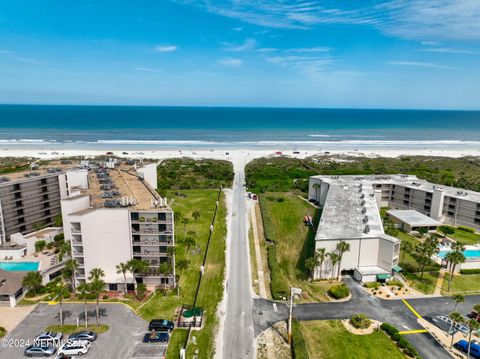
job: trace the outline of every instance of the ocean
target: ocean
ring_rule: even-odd
[[[300,147],[322,148],[383,146],[418,146],[469,147],[480,148],[480,111],[373,110],[333,109],[245,108],[91,106],[0,105],[0,147],[50,148],[62,146],[85,148],[204,148],[217,147],[234,148],[249,147],[293,148]]]

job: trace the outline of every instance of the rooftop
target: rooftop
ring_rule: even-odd
[[[407,224],[411,227],[430,227],[437,226],[441,225],[441,223],[432,218],[421,213],[415,210],[390,210],[386,212],[390,215]]]
[[[79,162],[74,163],[73,161],[51,161],[45,165],[41,165],[32,169],[19,171],[0,175],[0,185],[7,184],[18,181],[23,180],[33,179],[37,177],[44,176],[55,176],[62,172],[66,170],[71,169],[79,165]]]
[[[0,269],[0,295],[7,295],[16,293],[20,289],[22,288],[22,281],[27,272],[11,272]]]

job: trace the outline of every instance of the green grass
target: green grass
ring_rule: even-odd
[[[193,304],[197,284],[199,277],[199,271],[205,251],[209,232],[210,223],[213,215],[218,194],[218,190],[185,190],[177,193],[168,193],[167,197],[171,200],[170,204],[176,213],[181,213],[182,217],[190,219],[189,223],[186,227],[187,231],[196,231],[196,242],[201,251],[197,254],[187,253],[187,249],[182,243],[184,236],[184,225],[179,220],[176,224],[176,237],[177,244],[176,261],[184,259],[189,260],[188,268],[179,273],[180,296],[178,298],[176,291],[168,292],[166,297],[161,293],[157,293],[149,302],[139,309],[139,313],[144,319],[149,320],[156,318],[164,318],[173,320],[175,309],[183,304]],[[225,260],[226,210],[223,193],[222,195],[211,241],[204,275],[200,289],[197,305],[203,307],[205,311],[205,321],[204,328],[199,331],[191,331],[197,338],[197,347],[199,351],[199,358],[211,358],[213,354],[213,341],[218,323],[215,315],[217,306],[223,295],[223,284]],[[172,334],[167,354],[167,358],[177,358],[186,338],[187,330],[183,329],[175,329]],[[200,211],[200,218],[195,222],[191,215],[194,210]],[[194,346],[190,344],[187,350],[189,357],[193,355]]]
[[[53,325],[46,327],[44,331],[47,331],[60,332],[64,334],[69,335],[78,332],[78,331],[87,330],[96,332],[98,334],[102,334],[109,330],[109,326],[107,325],[101,324],[99,325],[88,325],[86,329],[85,326],[67,325],[59,326],[61,325]]]
[[[433,294],[436,286],[437,280],[439,275],[439,271],[430,271],[432,272],[425,271],[422,279],[420,279],[420,273],[415,273],[403,272],[404,276],[409,280],[411,287],[425,294]]]
[[[307,349],[307,345],[305,341],[305,338],[302,332],[302,328],[300,322],[295,319],[292,323],[292,347],[293,357],[296,359],[308,359],[309,357]]]
[[[287,294],[289,286],[301,287],[311,300],[327,300],[326,293],[331,285],[324,282],[308,282],[309,275],[308,271],[304,266],[305,260],[313,255],[315,250],[315,231],[303,224],[303,217],[308,214],[314,217],[314,222],[318,223],[320,216],[320,211],[316,209],[293,193],[266,193],[261,196],[260,204],[262,211],[262,217],[266,239],[275,243],[269,247],[269,265],[271,272],[271,288],[273,297],[278,298]]]
[[[450,290],[451,293],[457,292],[480,291],[480,274],[470,274],[468,275],[454,275]],[[448,284],[449,274],[445,274],[444,282],[442,287],[443,291],[447,292]]]
[[[464,245],[474,245],[479,243],[480,241],[480,235],[476,234],[477,233],[472,233],[456,228],[454,230],[454,234],[449,234],[448,237],[449,237]]]
[[[347,331],[339,321],[309,321],[300,323],[301,330],[305,339],[309,359],[321,358],[326,359],[353,358],[358,359],[400,359],[404,359],[403,355],[392,341],[381,331],[376,331],[371,334],[365,335],[356,335]]]
[[[0,338],[4,337],[5,336],[7,332],[5,328],[4,327],[0,327]]]

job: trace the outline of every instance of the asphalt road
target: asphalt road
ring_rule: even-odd
[[[89,352],[84,358],[116,358],[120,359],[127,358],[149,358],[155,345],[145,348],[142,342],[143,335],[147,332],[148,324],[125,306],[120,304],[103,304],[100,308],[100,323],[109,325],[109,330],[105,333],[99,335],[97,340],[93,343]],[[5,338],[7,344],[9,339],[26,340],[32,341],[46,326],[59,324],[58,305],[40,304]],[[64,310],[64,324],[76,324],[77,316],[83,318],[83,304],[63,304]],[[12,341],[12,345],[7,347],[0,347],[0,359],[11,359],[24,358],[23,353],[25,347],[19,347],[17,342]],[[95,323],[95,306],[90,304],[88,313],[90,322]],[[157,346],[158,350],[153,350],[157,357],[162,348]]]
[[[227,293],[226,312],[223,345],[223,355],[225,359],[246,358],[253,358],[254,352],[253,300],[251,290],[251,279],[249,265],[249,260],[247,224],[246,191],[244,185],[244,167],[243,165],[235,169],[235,176],[233,188],[233,203],[231,223],[231,237],[230,241],[227,286]]]
[[[359,284],[350,278],[344,278],[352,292],[352,299],[342,303],[309,303],[296,305],[293,312],[296,319],[301,320],[319,320],[348,319],[352,314],[363,313],[374,319],[394,325],[401,331],[406,331],[418,329],[422,329],[418,323],[415,315],[402,300],[382,300],[372,296],[363,291]],[[265,299],[254,299],[255,334],[257,335],[274,323],[288,318],[288,309],[284,303],[275,303]],[[416,298],[408,299],[408,302],[421,317],[431,317],[441,315],[447,315],[454,310],[454,303],[449,297],[438,297],[434,298]],[[450,358],[447,352],[427,333],[408,335],[408,338],[423,358],[429,359]],[[464,315],[470,313],[473,304],[480,303],[480,296],[467,296],[464,303],[458,305],[458,310]]]

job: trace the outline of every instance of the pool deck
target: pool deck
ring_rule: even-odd
[[[56,257],[56,255],[52,252],[54,251],[44,251],[42,252],[25,256],[21,258],[13,260],[0,260],[0,262],[7,263],[30,262],[39,262],[38,271],[42,271],[48,269],[53,266],[52,261],[52,259]]]

